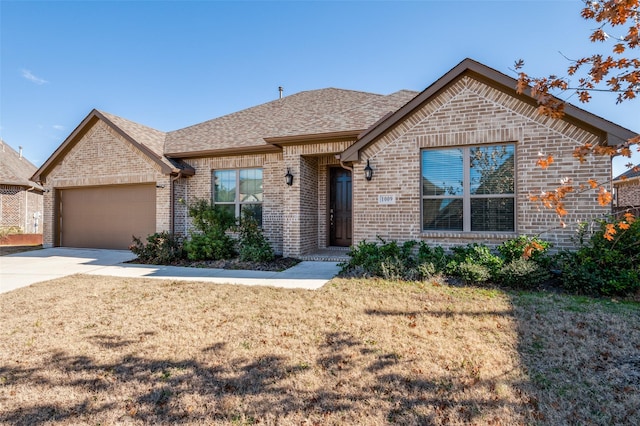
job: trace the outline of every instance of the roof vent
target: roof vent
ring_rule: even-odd
[[[283,97],[283,90],[284,90],[282,86],[279,86],[278,90],[279,92],[279,99],[282,99]]]
[[[22,159],[23,155],[23,147],[21,146],[19,146],[19,158]]]

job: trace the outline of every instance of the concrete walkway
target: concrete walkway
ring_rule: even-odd
[[[0,293],[6,292],[36,283],[75,274],[97,275],[121,277],[150,278],[184,281],[198,281],[202,282],[268,286],[290,288],[316,289],[321,287],[338,273],[340,269],[335,262],[304,261],[287,270],[280,272],[233,270],[130,264],[122,263],[136,258],[130,251],[90,249],[50,248],[14,254],[0,257]]]

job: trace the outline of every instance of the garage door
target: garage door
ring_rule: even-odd
[[[124,185],[65,189],[59,191],[58,217],[59,231],[59,245],[67,247],[105,248],[112,249],[127,249],[132,241],[132,235],[144,238],[148,235],[156,232],[155,219],[156,215],[155,184],[146,185]]]

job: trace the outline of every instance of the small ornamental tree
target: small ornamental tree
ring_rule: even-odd
[[[515,68],[519,74],[516,90],[521,94],[528,91],[538,102],[538,110],[541,114],[557,119],[564,115],[565,102],[558,97],[567,92],[576,93],[581,103],[589,103],[593,92],[609,92],[617,94],[617,103],[634,100],[640,95],[640,58],[634,57],[632,51],[640,49],[640,0],[584,0],[584,6],[581,11],[581,15],[584,19],[595,23],[595,28],[590,36],[590,40],[595,43],[612,43],[610,55],[594,54],[570,61],[567,71],[567,77],[552,75],[545,77],[532,77],[523,71],[524,61],[516,61]],[[605,182],[598,182],[591,179],[578,183],[566,182],[554,191],[545,192],[542,196],[531,196],[532,201],[538,202],[548,208],[553,208],[560,218],[567,214],[564,205],[564,198],[571,193],[588,189],[598,189],[597,202],[604,206],[612,202],[612,194],[604,186]],[[640,144],[640,134],[617,146],[586,143],[575,148],[573,154],[580,162],[584,162],[588,154],[631,157],[633,145]],[[537,163],[541,168],[546,169],[554,162],[553,155],[541,153]],[[612,239],[617,227],[613,226],[603,236],[608,239]],[[627,167],[632,168],[633,164],[629,163]]]

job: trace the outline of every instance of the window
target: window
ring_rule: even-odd
[[[422,230],[427,231],[498,232],[515,232],[515,186],[514,181],[515,145],[511,144],[498,145],[437,149],[426,149],[422,151],[421,165],[422,217]]]
[[[263,174],[262,169],[241,169],[239,170],[217,170],[213,171],[213,198],[214,204],[229,209],[236,217],[240,217],[242,211],[249,210],[261,226],[262,222],[263,180]]]

